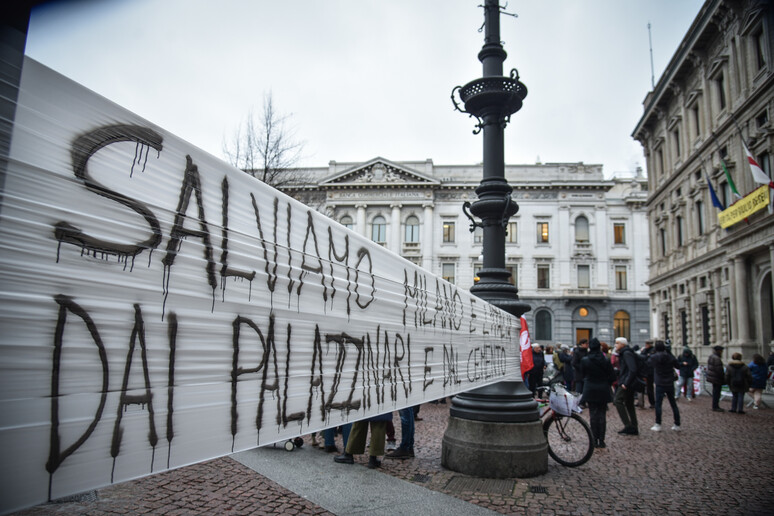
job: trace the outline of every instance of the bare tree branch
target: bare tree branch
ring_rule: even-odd
[[[262,110],[257,117],[251,107],[244,121],[234,132],[229,141],[223,140],[223,154],[230,163],[251,175],[276,188],[281,188],[286,185],[303,183],[304,179],[300,170],[293,167],[300,161],[305,142],[295,140],[295,133],[290,125],[291,116],[278,113],[275,108],[271,92],[264,94]]]

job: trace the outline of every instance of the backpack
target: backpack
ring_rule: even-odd
[[[730,381],[730,387],[737,389],[744,389],[745,385],[745,377],[743,367],[740,366],[733,369],[735,369]]]

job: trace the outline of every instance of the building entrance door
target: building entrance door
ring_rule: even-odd
[[[581,340],[586,339],[590,341],[592,337],[592,329],[588,328],[576,328],[576,336],[575,345],[577,345]]]

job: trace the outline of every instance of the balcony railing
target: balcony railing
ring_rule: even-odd
[[[588,289],[565,289],[563,295],[568,298],[608,298],[608,289]]]

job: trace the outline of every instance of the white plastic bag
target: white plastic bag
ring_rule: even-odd
[[[569,416],[574,412],[580,412],[578,406],[580,397],[573,394],[562,387],[558,386],[550,393],[549,404],[551,409],[563,416]]]

